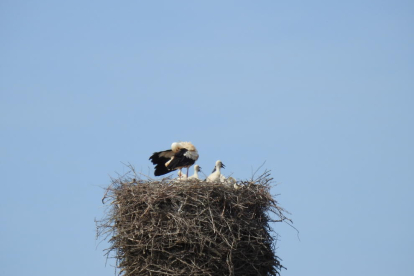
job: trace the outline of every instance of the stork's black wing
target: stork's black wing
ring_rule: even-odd
[[[182,149],[174,155],[174,157],[167,167],[169,170],[173,170],[184,167],[190,166],[194,164],[196,160],[186,157],[185,154],[188,150],[186,149]]]
[[[172,170],[169,170],[165,165],[165,163],[169,161],[173,155],[173,154],[172,150],[164,150],[166,151],[154,152],[153,154],[149,159],[155,166],[155,170],[154,175],[157,176],[163,175],[168,173]]]

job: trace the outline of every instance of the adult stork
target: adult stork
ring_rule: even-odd
[[[167,150],[158,152],[154,152],[152,156],[148,159],[155,165],[155,170],[154,175],[157,176],[163,175],[178,169],[187,168],[187,178],[188,176],[188,169],[199,159],[199,155],[195,147],[192,143],[188,142],[174,142],[171,146],[171,150]]]

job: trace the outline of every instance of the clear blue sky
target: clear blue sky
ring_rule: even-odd
[[[279,185],[273,189],[281,205],[292,213],[291,217],[300,234],[287,225],[277,224],[276,229],[281,235],[278,245],[278,253],[287,269],[281,276],[311,275],[318,276],[414,275],[414,199],[414,128],[414,5],[412,1],[128,1],[19,1],[3,0],[0,4],[0,165],[2,197],[0,201],[0,275],[83,276],[114,274],[113,259],[106,265],[102,250],[108,245],[96,242],[94,218],[103,217],[102,188],[110,183],[109,177],[126,170],[121,162],[129,162],[145,173],[152,167],[147,158],[155,151],[167,149],[174,140],[193,141],[200,153],[199,163],[206,173],[211,172],[218,158],[227,166],[224,172],[240,179],[250,178],[252,169],[265,162]]]

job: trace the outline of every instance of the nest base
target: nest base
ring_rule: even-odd
[[[278,275],[283,267],[275,253],[274,243],[277,237],[269,225],[270,220],[269,213],[274,213],[280,218],[279,222],[285,220],[285,210],[278,206],[276,201],[269,193],[270,188],[269,183],[271,179],[267,177],[254,182],[250,181],[239,182],[234,186],[228,186],[221,183],[211,183],[195,181],[182,181],[177,183],[170,180],[152,181],[121,179],[114,180],[107,193],[109,208],[104,219],[97,222],[99,237],[109,239],[111,247],[106,250],[108,255],[112,253],[117,260],[117,265],[120,269],[119,274],[127,276],[146,275]]]

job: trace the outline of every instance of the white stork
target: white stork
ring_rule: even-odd
[[[195,165],[194,168],[194,174],[191,176],[187,178],[190,179],[195,179],[199,180],[198,172],[202,171],[201,170],[201,167],[199,165]]]
[[[216,163],[214,170],[213,170],[212,174],[209,175],[206,180],[208,182],[224,182],[226,178],[221,174],[220,170],[221,168],[225,168],[225,166],[219,159]]]
[[[179,142],[171,144],[171,150],[167,150],[158,152],[154,152],[152,156],[148,159],[155,165],[155,170],[154,175],[157,176],[163,175],[178,169],[187,168],[187,178],[188,176],[188,168],[192,166],[196,161],[198,159],[199,155],[194,145],[189,142]]]

